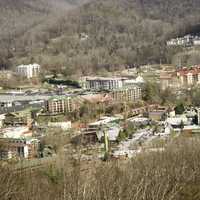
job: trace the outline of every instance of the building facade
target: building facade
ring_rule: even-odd
[[[33,131],[27,126],[16,126],[18,127],[14,127],[4,128],[0,129],[0,142],[1,146],[0,151],[0,158],[2,159],[21,158],[25,158],[25,159],[29,158],[33,158],[38,156],[39,142],[39,140],[33,137]]]
[[[15,138],[0,138],[0,142],[2,146],[2,149],[0,149],[0,158],[2,159],[21,158],[27,159],[34,158],[38,156],[39,144],[39,140],[35,139]]]
[[[46,103],[46,111],[51,114],[57,114],[71,112],[75,110],[75,105],[73,101],[73,98],[71,97],[52,97],[54,98],[50,98]]]
[[[17,67],[17,73],[21,76],[26,77],[28,79],[33,78],[38,76],[40,72],[40,65],[38,64],[31,64],[27,65],[21,65]]]
[[[123,102],[125,101],[130,102],[136,102],[142,99],[142,90],[139,86],[136,86],[132,87],[127,87],[114,90],[111,93],[111,97],[112,97],[114,101]]]
[[[192,85],[200,84],[200,66],[193,66],[189,68],[187,68],[185,67],[172,72],[167,72],[160,74],[160,79],[161,89],[172,88],[189,87],[194,86]]]
[[[99,90],[110,90],[117,89],[123,87],[124,82],[126,79],[127,78],[110,77],[111,78],[101,77],[89,77],[91,78],[86,78],[86,89]]]
[[[177,70],[176,74],[178,79],[179,79],[181,85],[184,86],[190,86],[195,84],[199,84],[200,82],[200,66],[193,66],[195,67],[187,68],[183,68],[179,70]]]

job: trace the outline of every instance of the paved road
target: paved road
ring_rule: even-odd
[[[16,106],[9,108],[0,108],[0,114],[5,114],[11,112],[17,112],[22,111],[26,109],[31,107],[32,108],[41,108],[45,105],[43,104],[37,104],[29,105],[31,104],[28,104],[24,105]]]
[[[43,94],[39,95],[40,94],[32,95],[20,95],[4,94],[0,94],[0,102],[7,101],[12,101],[10,102],[19,101],[31,101],[42,100],[46,100],[50,98],[52,96],[50,95],[41,95]]]

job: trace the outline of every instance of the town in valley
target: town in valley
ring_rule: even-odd
[[[7,82],[12,81],[17,78],[26,81],[26,85],[19,85],[16,87],[9,88],[9,84],[1,87],[0,98],[0,139],[1,143],[0,156],[2,161],[8,164],[15,162],[17,167],[19,161],[23,161],[25,166],[34,166],[46,164],[46,162],[54,162],[58,155],[63,154],[69,155],[74,159],[80,159],[87,162],[117,159],[124,160],[132,158],[143,152],[151,152],[164,151],[168,142],[178,137],[196,137],[200,132],[200,109],[199,100],[200,94],[198,88],[200,81],[200,65],[185,67],[177,67],[170,65],[147,65],[134,68],[127,67],[124,71],[115,71],[103,76],[83,76],[76,80],[68,80],[62,74],[52,75],[43,71],[43,67],[38,64],[18,65],[15,71],[4,70],[0,71],[1,75]]]

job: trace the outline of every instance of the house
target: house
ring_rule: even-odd
[[[26,77],[28,79],[38,77],[40,73],[40,65],[35,63],[33,64],[25,65],[21,65],[17,66],[17,74],[23,77]]]
[[[0,158],[3,159],[19,158],[23,158],[27,159],[28,158],[32,158],[37,157],[38,153],[39,145],[39,140],[32,137],[33,135],[32,131],[28,128],[30,127],[21,126],[19,127],[15,127],[0,129],[0,142],[1,146],[0,151]]]
[[[0,153],[0,159],[7,159],[16,158],[29,159],[34,158],[38,156],[39,144],[39,140],[35,139],[29,139],[11,138],[0,138],[0,143],[2,147],[1,146]]]

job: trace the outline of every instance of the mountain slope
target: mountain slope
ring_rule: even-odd
[[[43,7],[47,1],[43,0],[30,0],[32,7],[26,16],[37,15],[37,19],[30,23],[29,28],[25,28],[26,31],[19,35],[16,40],[10,40],[3,45],[7,46],[7,52],[4,51],[4,63],[11,60],[11,64],[35,61],[41,63],[46,69],[66,73],[66,75],[77,74],[95,73],[100,70],[111,70],[126,65],[134,65],[159,62],[171,62],[171,54],[165,47],[165,41],[170,37],[184,34],[197,25],[200,19],[200,2],[197,0],[105,0],[95,0],[88,3],[79,0],[77,4],[84,3],[80,8],[75,7],[70,12],[66,13],[67,8],[72,8],[72,1],[59,0],[55,5],[55,1],[48,0],[48,5]],[[79,36],[82,32],[89,36],[84,42]],[[30,4],[25,4],[26,0],[15,0],[15,2],[20,2],[25,6],[30,8]],[[26,17],[22,13],[18,17]],[[32,21],[32,17],[25,18]],[[17,22],[22,21],[15,18]]]
[[[85,2],[88,2],[85,0],[51,0],[1,0],[0,3],[0,44],[2,48],[0,50],[0,68],[6,68],[10,65],[9,58],[14,56],[12,54],[19,50],[19,48],[21,52],[20,46],[18,49],[18,44],[28,45],[30,34],[34,34],[36,33],[40,34],[42,29],[43,29],[51,24],[55,23],[59,17],[65,15],[67,11],[75,8]]]

